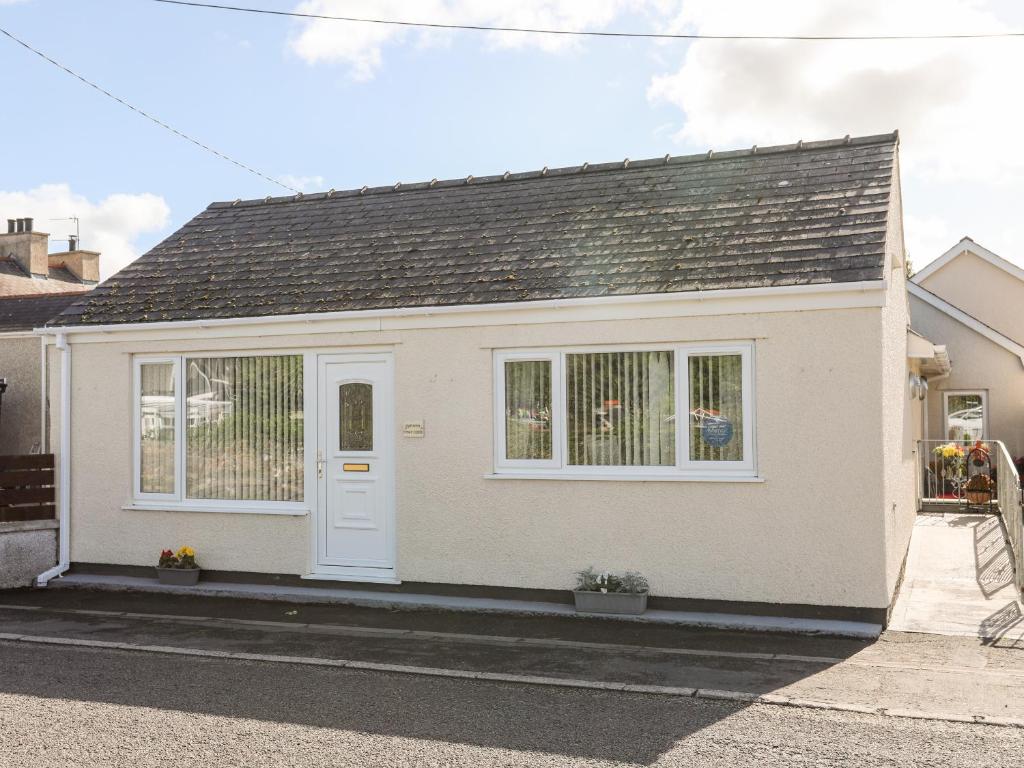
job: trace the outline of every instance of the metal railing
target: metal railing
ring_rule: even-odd
[[[1006,447],[1001,441],[987,440],[983,442],[984,452],[971,452],[972,444],[947,441],[918,441],[918,510],[960,508],[966,511],[985,511],[998,512],[1002,517],[1009,541],[1015,568],[1015,578],[1018,589],[1024,592],[1024,497],[1021,486],[1021,479],[1013,460]],[[970,481],[978,475],[987,475],[990,480]]]
[[[998,504],[1008,536],[1014,562],[1016,583],[1019,591],[1024,592],[1024,495],[1022,495],[1021,480],[1011,456],[1003,443],[999,441],[991,441],[992,449],[997,465],[996,479]]]

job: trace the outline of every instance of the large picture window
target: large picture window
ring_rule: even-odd
[[[647,348],[512,351],[495,353],[496,395],[496,469],[499,474],[612,475],[698,477],[753,477],[756,473],[753,444],[752,342],[723,345],[692,344]]]
[[[219,503],[236,502],[257,505],[299,504],[304,501],[303,400],[303,360],[298,354],[265,356],[136,358],[136,497],[143,501],[164,500]]]

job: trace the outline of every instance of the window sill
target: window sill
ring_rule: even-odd
[[[226,506],[205,504],[198,502],[187,502],[169,501],[165,502],[145,501],[128,502],[121,508],[126,511],[156,511],[242,514],[297,516],[307,516],[310,510],[306,507],[248,506],[243,504]]]
[[[704,482],[727,483],[763,483],[767,481],[761,476],[718,474],[658,474],[642,475],[622,473],[617,474],[611,473],[603,474],[551,472],[504,472],[483,475],[484,479],[493,480],[534,480],[595,481],[618,482],[622,481],[643,482]]]

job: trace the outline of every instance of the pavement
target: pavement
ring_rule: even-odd
[[[890,631],[915,632],[976,638],[985,642],[1024,649],[1024,606],[1015,587],[1012,556],[1001,518],[995,515],[952,513],[922,513],[916,518],[907,559],[904,581],[894,608],[889,627]]]
[[[340,586],[322,582],[308,586],[230,582],[203,579],[197,585],[182,587],[157,583],[150,577],[75,571],[67,574],[49,584],[54,589],[83,589],[122,592],[143,591],[159,595],[192,595],[250,600],[269,600],[307,604],[332,604],[395,609],[556,617],[576,616],[577,612],[571,604],[455,595],[383,591]],[[882,630],[881,624],[845,620],[649,609],[639,616],[617,616],[616,621],[628,621],[645,624],[664,624],[750,631],[837,635],[875,639]]]

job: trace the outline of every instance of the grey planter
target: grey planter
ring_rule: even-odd
[[[197,568],[185,569],[155,567],[160,583],[177,586],[192,586],[196,585],[199,579],[201,569]]]
[[[610,593],[574,590],[575,608],[578,613],[616,614],[621,615],[639,615],[645,612],[647,604],[647,593]]]

